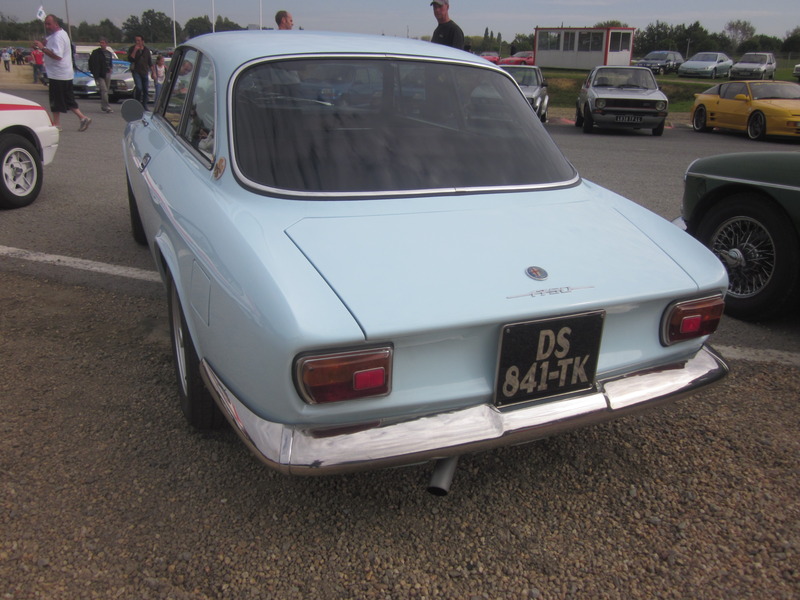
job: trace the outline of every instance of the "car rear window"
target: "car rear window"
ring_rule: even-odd
[[[552,186],[575,180],[575,171],[557,148],[512,80],[494,69],[425,61],[385,59],[320,58],[266,62],[249,66],[239,73],[231,92],[232,106],[233,158],[236,172],[246,185],[298,194],[376,194],[522,186]]]

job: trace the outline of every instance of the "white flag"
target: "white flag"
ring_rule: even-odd
[[[44,6],[40,6],[36,14],[37,19],[44,21],[46,17],[46,13],[43,7]]]

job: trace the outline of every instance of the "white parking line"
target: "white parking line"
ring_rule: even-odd
[[[151,282],[161,282],[161,278],[157,272],[128,267],[123,267],[99,262],[8,247],[0,245],[0,256],[20,259],[89,271],[104,274],[136,279]],[[727,359],[778,364],[800,367],[800,354],[769,349],[758,349],[733,346],[711,344]]]
[[[160,275],[156,272],[136,268],[113,265],[89,260],[49,254],[4,246],[0,246],[0,256],[3,256],[36,262],[61,266],[109,275],[119,276],[129,278],[152,282],[161,282]]]

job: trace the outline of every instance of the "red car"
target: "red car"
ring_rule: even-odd
[[[499,65],[525,65],[534,66],[534,51],[520,51],[509,57],[503,59],[499,61]]]
[[[495,51],[485,51],[481,52],[480,56],[485,59],[492,63],[497,64],[500,59],[499,52]]]

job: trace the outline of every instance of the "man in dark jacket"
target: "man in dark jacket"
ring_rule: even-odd
[[[101,111],[108,113],[114,112],[109,105],[108,93],[110,86],[110,79],[112,72],[113,58],[113,54],[107,45],[107,41],[104,37],[99,39],[100,47],[94,50],[90,55],[88,63],[89,70],[94,78],[100,92],[101,100]]]
[[[145,108],[147,108],[149,79],[149,75],[152,69],[152,60],[151,51],[145,45],[142,35],[135,35],[135,44],[128,49],[128,60],[131,64],[131,70],[133,75],[135,87],[134,94],[134,98],[140,101]]]
[[[436,18],[438,25],[433,34],[431,41],[440,44],[464,50],[464,34],[460,27],[453,21],[449,18],[449,0],[434,0],[430,3],[433,8],[434,17]]]

